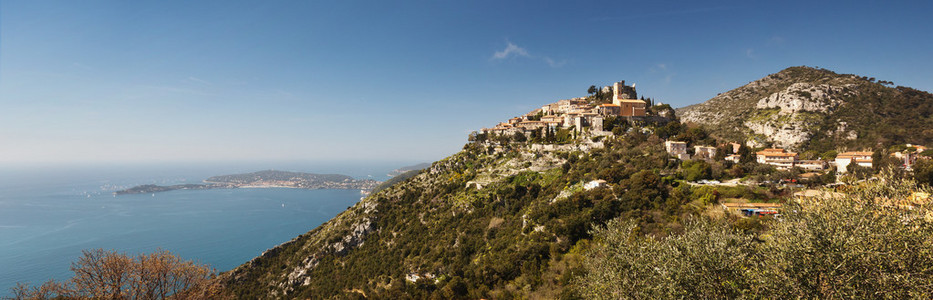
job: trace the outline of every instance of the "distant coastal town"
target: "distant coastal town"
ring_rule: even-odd
[[[359,180],[346,175],[332,174],[321,174],[268,170],[251,173],[216,176],[206,179],[203,184],[182,184],[165,186],[155,185],[142,185],[127,189],[114,192],[114,195],[137,194],[145,194],[177,190],[192,190],[238,188],[290,188],[313,189],[358,189],[364,191],[370,191],[382,182],[369,179]]]

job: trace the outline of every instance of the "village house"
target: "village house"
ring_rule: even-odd
[[[859,166],[871,168],[872,166],[872,152],[845,152],[837,155],[835,159],[835,163],[836,167],[838,173],[848,173],[847,167],[853,162]]]
[[[741,156],[737,154],[733,154],[725,157],[726,162],[727,161],[730,161],[734,163],[739,163],[741,159]]]
[[[543,122],[541,121],[523,121],[519,123],[518,122],[517,126],[522,128],[527,131],[532,130],[539,130],[543,128],[547,125]]]
[[[711,160],[715,157],[717,148],[710,146],[695,146],[694,149],[694,158],[696,159],[700,159]]]
[[[687,160],[691,158],[687,152],[687,146],[686,142],[674,141],[665,141],[665,147],[666,151],[671,155],[676,157],[682,160]]]
[[[822,171],[826,169],[827,165],[825,161],[821,160],[798,160],[795,164],[795,166],[808,171]]]
[[[757,162],[763,164],[769,164],[774,166],[780,169],[789,169],[793,167],[797,159],[797,153],[787,152],[783,149],[775,148],[777,149],[765,149],[756,153],[757,158]]]
[[[599,179],[598,180],[594,180],[584,184],[584,190],[591,190],[596,188],[605,187],[607,182],[605,180]]]
[[[617,116],[621,114],[621,106],[614,104],[608,103],[610,104],[600,104],[597,108],[599,114],[605,116]]]

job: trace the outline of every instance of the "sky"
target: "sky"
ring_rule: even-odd
[[[458,152],[466,141],[468,133],[558,100],[584,96],[589,85],[608,85],[621,80],[635,84],[639,94],[676,107],[694,104],[791,66],[807,65],[870,77],[933,92],[933,1],[342,1],[5,1],[0,2],[0,164],[270,161],[395,161],[430,162]]]

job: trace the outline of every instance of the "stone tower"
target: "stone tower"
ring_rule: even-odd
[[[634,86],[629,86],[625,85],[625,80],[618,82],[613,85],[613,103],[619,104],[616,101],[627,99],[637,99],[637,94]]]

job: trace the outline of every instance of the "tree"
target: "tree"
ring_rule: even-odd
[[[740,163],[744,164],[754,162],[756,161],[756,156],[752,153],[750,148],[744,144],[743,144],[739,146],[738,153],[737,153],[740,157]]]
[[[857,164],[853,159],[846,168],[846,170],[850,175],[856,179],[860,180],[870,178],[873,173],[873,169],[869,167],[864,167]]]
[[[587,90],[588,94],[593,95],[595,95],[596,94],[598,90],[596,86],[595,85],[591,85]]]
[[[141,254],[137,256],[130,256],[124,253],[97,249],[82,251],[82,256],[72,264],[73,277],[69,281],[63,282],[50,281],[37,288],[30,288],[25,284],[18,285],[12,290],[17,299],[47,299],[51,298],[106,299],[190,299],[223,298],[219,286],[212,285],[209,280],[215,274],[213,269],[207,266],[184,260],[164,250],[158,250],[150,254]]]
[[[682,170],[684,179],[688,181],[695,181],[703,179],[710,179],[712,175],[712,170],[710,164],[704,161],[700,160],[688,160],[682,162]]]
[[[918,159],[912,167],[914,176],[914,178],[919,184],[923,184],[929,186],[933,186],[933,161],[926,159]]]

